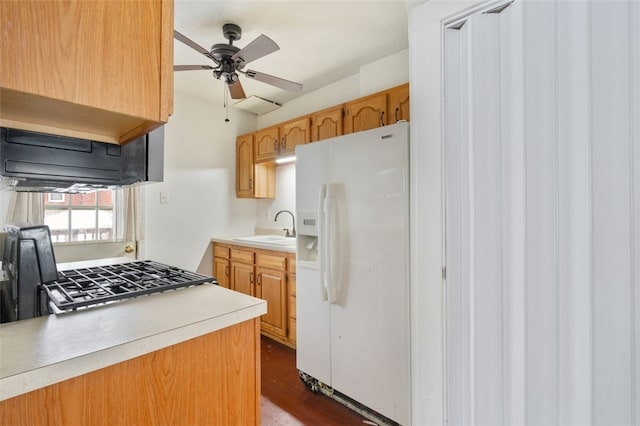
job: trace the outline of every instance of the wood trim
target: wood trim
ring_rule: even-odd
[[[161,13],[160,48],[160,92],[159,121],[168,122],[169,117],[173,112],[173,106],[174,78],[173,74],[174,50],[173,28],[174,26],[174,4],[173,0],[162,0]]]

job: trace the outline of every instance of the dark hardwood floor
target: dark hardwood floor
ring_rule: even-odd
[[[320,426],[339,425],[363,425],[372,424],[368,420],[337,402],[323,395],[314,393],[307,389],[298,376],[296,366],[295,351],[262,335],[261,342],[262,405],[261,417],[263,426],[316,425]]]

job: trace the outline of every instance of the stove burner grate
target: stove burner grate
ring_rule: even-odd
[[[214,278],[187,271],[174,267],[151,261],[137,261],[128,263],[60,271],[57,280],[42,285],[49,298],[59,310],[69,310],[118,300],[206,283],[217,283]]]

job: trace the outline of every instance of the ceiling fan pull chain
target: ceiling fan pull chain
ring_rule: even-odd
[[[224,103],[226,111],[225,121],[224,119],[224,121],[228,123],[230,121],[229,118],[229,102],[228,100],[229,90],[226,84],[224,84]]]

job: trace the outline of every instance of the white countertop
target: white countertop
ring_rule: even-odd
[[[44,316],[0,325],[0,401],[111,365],[245,321],[261,316],[267,312],[266,301],[210,284],[203,285],[160,293],[59,315]],[[59,271],[68,266],[78,267],[78,263],[59,265]]]
[[[214,237],[210,240],[215,243],[219,243],[238,246],[242,246],[266,250],[277,251],[291,253],[296,253],[296,248],[295,244],[291,245],[280,245],[259,243],[255,243],[247,241],[242,241],[233,239],[237,237]]]

